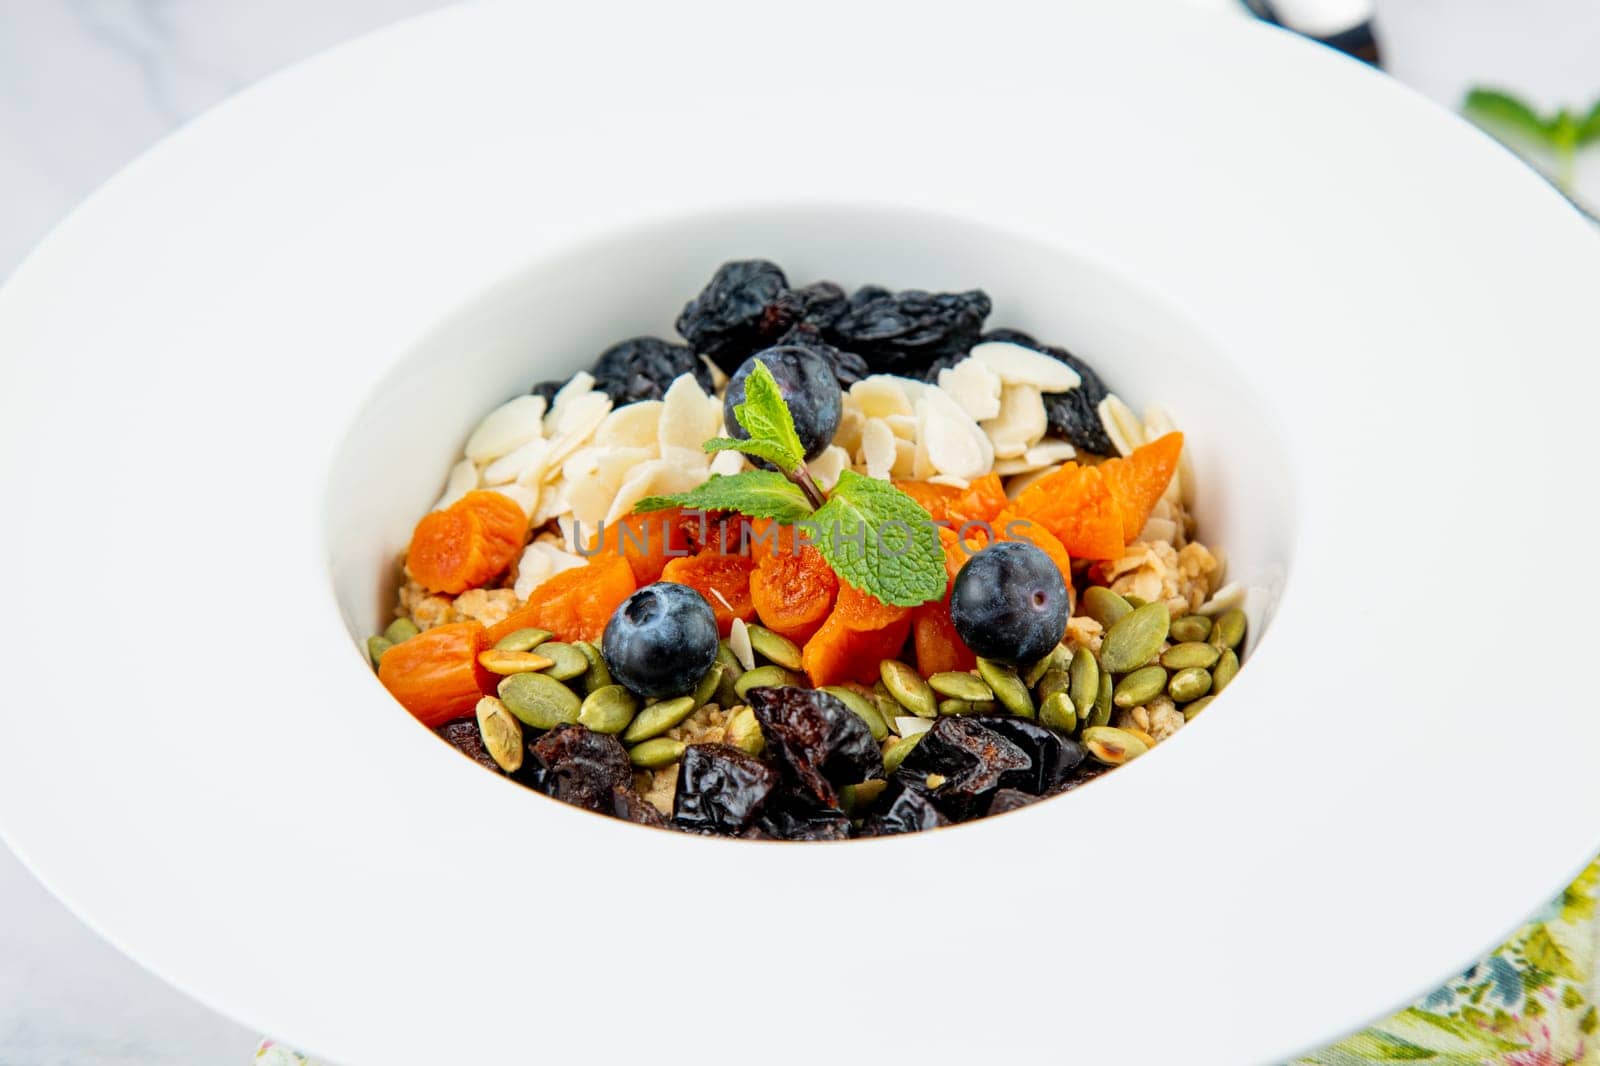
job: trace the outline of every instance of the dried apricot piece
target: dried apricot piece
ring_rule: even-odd
[[[947,597],[944,601],[926,603],[914,610],[912,633],[918,671],[925,677],[944,671],[967,671],[976,667],[976,657],[961,639],[953,626]]]
[[[895,481],[895,485],[922,506],[935,521],[949,522],[956,528],[967,522],[991,522],[996,515],[1007,506],[1008,502],[999,476],[991,473],[973,480],[966,489],[922,481]]]
[[[391,647],[380,659],[378,677],[385,687],[413,716],[431,728],[472,713],[482,695],[493,692],[498,678],[479,665],[478,654],[492,644],[483,626],[474,620],[437,626]]]
[[[1041,525],[1056,537],[1071,557],[1085,559],[1114,559],[1121,556],[1125,544],[1121,513],[1099,469],[1068,462],[1059,469],[1029,486],[1012,504],[1012,509],[1026,519]]]
[[[802,666],[815,687],[850,680],[869,683],[879,676],[879,665],[882,660],[898,656],[906,641],[911,625],[911,609],[885,604],[870,595],[841,582],[833,611],[804,648],[802,654]]]
[[[600,536],[590,543],[591,554],[622,557],[630,564],[637,585],[641,587],[660,579],[662,571],[671,558],[693,555],[690,536],[693,522],[678,507],[662,511],[628,515],[617,521],[605,524]]]
[[[413,578],[431,591],[453,594],[481,586],[506,569],[517,557],[526,541],[527,519],[517,503],[499,492],[480,490],[470,492],[445,510],[426,514],[415,527],[405,563]]]
[[[685,585],[701,593],[710,604],[715,615],[720,635],[725,637],[729,634],[734,617],[748,621],[756,617],[750,590],[751,576],[756,564],[750,557],[733,554],[723,554],[714,547],[690,557],[669,560],[662,572],[661,579]]]
[[[993,524],[998,539],[1029,542],[1046,553],[1056,564],[1069,588],[1071,584],[1071,555],[1058,538],[1041,523],[1030,520],[1014,509],[1007,508],[995,517]]]
[[[793,553],[793,528],[785,527],[773,540],[776,545],[769,545],[763,536],[766,530],[759,528],[751,550],[756,565],[750,577],[750,594],[753,607],[764,626],[802,645],[812,637],[824,622],[833,608],[839,588],[838,577],[816,548],[803,544],[798,554]]]
[[[1178,466],[1183,446],[1183,434],[1175,431],[1167,434],[1138,448],[1125,458],[1107,460],[1098,467],[1121,514],[1124,542],[1130,543],[1137,538],[1168,486]]]
[[[548,629],[560,641],[599,640],[611,615],[622,602],[637,589],[632,570],[625,559],[607,555],[597,555],[586,565],[561,571],[534,588],[526,604],[487,631],[491,643],[522,628]]]

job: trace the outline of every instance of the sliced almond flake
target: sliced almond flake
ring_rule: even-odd
[[[659,442],[663,455],[672,447],[699,451],[704,441],[721,433],[722,407],[702,391],[692,374],[683,374],[676,378],[664,394],[662,411],[658,428]]]
[[[970,480],[946,474],[937,474],[926,479],[929,483],[952,487],[960,490],[964,490],[970,487]]]
[[[1016,458],[996,459],[992,472],[1003,478],[1027,473],[1038,468],[1039,464],[1030,463],[1026,456]]]
[[[1216,616],[1226,611],[1243,605],[1245,597],[1245,589],[1238,582],[1229,582],[1216,591],[1210,599],[1199,608],[1198,613],[1209,616]]]
[[[533,591],[551,575],[551,562],[547,556],[534,550],[534,546],[530,545],[523,553],[518,564],[517,575],[513,590],[520,601],[526,601]]]
[[[956,402],[940,389],[926,389],[918,400],[917,409],[919,420],[919,446],[926,446],[929,461],[938,473],[969,480],[981,476],[988,471],[994,460],[993,448],[987,436]]]
[[[720,396],[727,384],[729,377],[715,362],[705,355],[700,355],[699,359],[708,370],[711,376],[714,395]]]
[[[493,486],[517,482],[536,485],[544,471],[548,442],[539,437],[528,441],[511,452],[490,463],[481,473],[484,484]]]
[[[926,436],[919,431],[918,438],[915,445],[913,460],[913,478],[917,480],[924,480],[937,472],[928,453]]]
[[[538,508],[530,520],[530,526],[539,527],[570,513],[571,509],[564,485],[546,485],[541,492]]]
[[[897,732],[904,740],[921,734],[931,729],[934,723],[932,719],[925,719],[914,716],[897,716],[894,720]]]
[[[888,480],[896,459],[895,436],[883,418],[868,418],[862,435],[861,456],[866,468],[867,476],[881,480]]]
[[[709,473],[715,475],[730,475],[738,473],[744,469],[745,465],[744,458],[741,453],[734,451],[723,451],[712,455],[709,466]]]
[[[558,516],[556,520],[563,542],[570,549],[575,549],[577,542],[577,532],[574,518],[570,513]]]
[[[712,587],[710,591],[728,611],[733,612],[736,610],[720,590]]]
[[[1041,439],[1047,428],[1047,420],[1040,390],[1032,385],[1005,385],[1002,391],[1000,412],[998,416],[981,424],[993,447],[995,456],[1002,459],[1018,458],[1024,455],[1029,447]]]
[[[558,430],[560,418],[566,407],[572,403],[577,397],[588,394],[593,390],[594,377],[586,371],[580,371],[572,376],[552,397],[545,419],[545,436],[554,436]]]
[[[851,465],[849,453],[837,445],[830,445],[815,459],[807,463],[807,470],[820,487],[826,491],[832,489],[837,482],[841,472]]]
[[[537,511],[540,495],[539,488],[513,483],[491,486],[490,490],[504,495],[518,503],[525,515],[530,517]]]
[[[968,357],[985,364],[1007,385],[1028,385],[1045,392],[1063,392],[1078,387],[1082,380],[1073,369],[1055,358],[1011,342],[992,341],[973,345]]]
[[[833,442],[853,456],[859,449],[861,437],[865,424],[865,418],[860,409],[849,403],[847,394],[847,401],[842,411],[839,425],[835,432]]]
[[[1061,463],[1076,457],[1076,449],[1070,442],[1056,439],[1044,439],[1029,447],[1024,458],[1036,467]]]
[[[561,463],[574,451],[588,443],[594,433],[609,411],[610,399],[602,393],[589,393],[577,398],[563,414],[560,431],[550,441],[546,461],[551,467]]]
[[[908,442],[915,442],[917,433],[918,422],[914,414],[912,415],[895,415],[885,416],[882,420],[889,428],[897,439]]]
[[[658,426],[662,417],[664,405],[662,401],[643,401],[615,408],[604,420],[596,430],[593,440],[596,445],[654,448],[658,446]]]
[[[967,357],[949,368],[939,371],[938,387],[952,397],[975,420],[991,419],[1000,415],[1002,384],[1000,377],[982,361]]]
[[[913,413],[913,407],[901,382],[905,380],[889,375],[871,375],[851,385],[849,391],[856,405],[866,418],[880,418],[890,415],[909,415]]]
[[[694,448],[670,446],[663,450],[659,458],[686,471],[705,472],[712,458],[711,454],[698,447]]]
[[[897,437],[894,442],[896,455],[894,464],[891,472],[894,479],[909,479],[914,477],[916,445],[911,441]]]
[[[549,560],[551,575],[586,565],[588,560],[580,554],[566,550],[562,544],[554,538],[536,540],[528,548]]]
[[[488,462],[507,454],[527,442],[543,435],[543,419],[546,409],[545,399],[541,396],[525,395],[516,397],[494,410],[481,421],[469,436],[465,449],[465,455],[476,462]]]
[[[1181,528],[1170,518],[1151,516],[1137,538],[1143,542],[1151,542],[1158,541],[1176,545]]]
[[[1137,418],[1124,402],[1114,394],[1108,394],[1096,408],[1103,427],[1121,456],[1127,456],[1144,443],[1142,426]]]
[[[480,480],[476,464],[470,459],[463,459],[452,467],[448,475],[443,493],[433,510],[442,510],[448,507],[469,492],[479,487]]]
[[[1008,498],[1015,499],[1030,486],[1060,469],[1060,464],[1058,464],[1012,477],[1006,482],[1005,489]]]
[[[728,643],[731,650],[743,669],[747,671],[755,669],[755,659],[746,624],[742,619],[737,617],[732,621]]]
[[[687,470],[667,460],[658,459],[642,463],[626,477],[618,489],[605,518],[608,523],[617,521],[628,514],[636,503],[647,496],[668,495],[689,491],[705,481],[708,474],[704,466],[694,470]]]

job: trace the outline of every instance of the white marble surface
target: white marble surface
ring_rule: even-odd
[[[374,27],[441,5],[432,0],[0,0],[0,277],[4,276],[62,215],[127,161],[188,117],[287,63]],[[247,1062],[257,1036],[171,990],[105,945],[58,904],[0,846],[0,1066],[126,1066],[155,1063],[230,1066]],[[1451,105],[1470,81],[1491,80],[1523,91],[1544,103],[1585,104],[1600,93],[1600,5],[1581,0],[1381,0],[1391,64],[1422,90]],[[1584,167],[1585,185],[1600,185],[1600,158]],[[1194,0],[1214,7],[1228,0]]]

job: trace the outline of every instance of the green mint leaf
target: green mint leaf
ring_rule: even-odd
[[[719,437],[706,441],[703,446],[705,452],[737,451],[763,459],[778,466],[787,468],[791,452],[769,440],[749,440]]]
[[[1557,121],[1544,119],[1527,103],[1507,92],[1479,87],[1469,91],[1462,105],[1463,114],[1492,133],[1514,132],[1547,145],[1552,144],[1556,133]]]
[[[810,519],[815,525],[815,545],[842,580],[888,604],[908,607],[943,598],[947,585],[943,550],[929,513],[893,484],[844,470],[828,501]]]
[[[734,408],[734,417],[752,440],[770,448],[772,454],[750,452],[772,462],[786,472],[796,470],[804,461],[804,449],[798,437],[793,420],[776,381],[767,367],[758,360],[752,372],[745,382],[745,401]]]
[[[669,496],[649,497],[634,505],[634,513],[657,511],[676,506],[688,507],[704,511],[736,511],[750,517],[772,519],[782,523],[791,523],[811,517],[812,511],[801,489],[776,471],[748,471],[730,475],[715,475],[693,490]]]
[[[1582,121],[1578,131],[1577,141],[1578,145],[1586,145],[1600,139],[1600,100],[1596,102]]]

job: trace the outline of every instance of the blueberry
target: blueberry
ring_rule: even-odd
[[[749,435],[736,421],[733,408],[745,401],[745,384],[758,361],[766,366],[776,381],[792,416],[807,460],[814,459],[831,443],[842,414],[842,393],[831,362],[826,356],[804,345],[791,344],[766,349],[753,355],[740,366],[727,385],[724,404],[725,425],[733,436],[743,439]]]
[[[689,693],[714,663],[718,648],[718,628],[712,608],[701,594],[685,585],[659,581],[638,590],[616,609],[603,632],[601,653],[613,678],[632,692],[644,697],[671,697]]]
[[[959,635],[978,656],[1015,664],[1033,663],[1052,651],[1063,637],[1070,608],[1063,576],[1048,555],[1031,544],[1020,541],[1002,541],[976,553],[964,564],[953,585],[950,608],[952,620]]]

